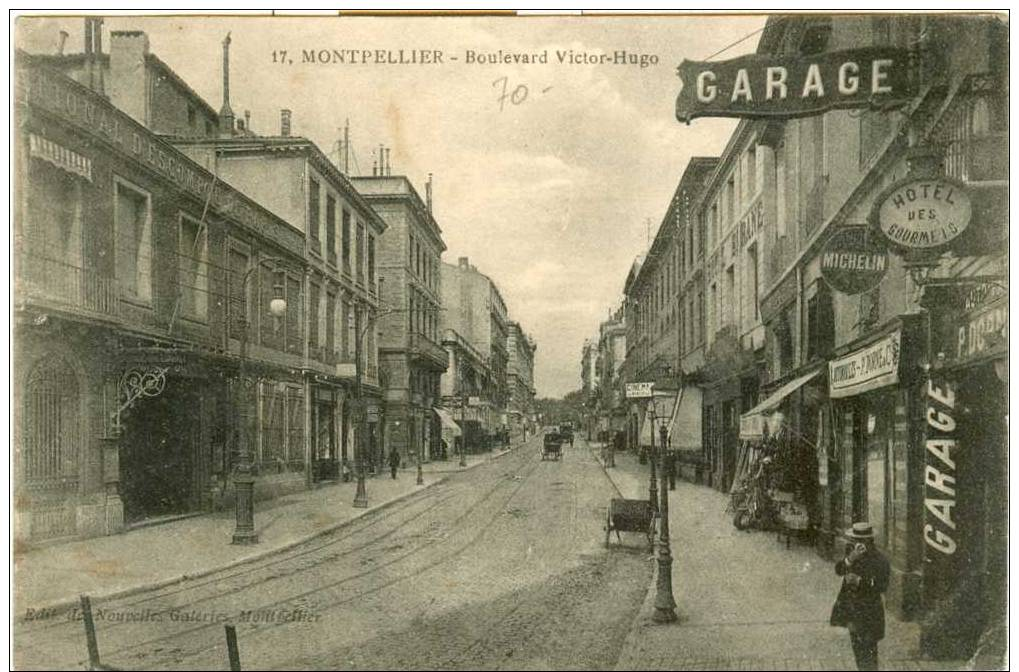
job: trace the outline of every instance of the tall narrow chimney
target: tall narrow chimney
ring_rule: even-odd
[[[250,127],[250,120],[251,114],[250,110],[244,110],[244,121],[246,130],[250,132],[251,128]]]
[[[385,176],[385,157],[384,148],[382,144],[380,144],[378,149],[379,163],[379,176]]]
[[[291,110],[287,109],[281,109],[280,130],[280,135],[286,137],[291,136]]]
[[[230,106],[229,85],[229,50],[231,42],[229,31],[222,43],[223,51],[222,65],[223,69],[223,101],[220,113],[220,130],[222,134],[232,135],[234,131],[234,114]]]
[[[433,204],[433,194],[432,173],[428,173],[428,180],[426,183],[426,204],[428,212],[431,213]]]
[[[392,173],[391,170],[391,163],[390,156],[391,148],[386,147],[385,151],[386,165],[386,175],[390,177]]]
[[[57,53],[58,55],[63,56],[67,39],[68,39],[69,35],[67,31],[61,30],[59,34],[59,39]]]
[[[378,158],[374,156],[374,152],[373,154],[372,175],[374,177],[378,176]]]

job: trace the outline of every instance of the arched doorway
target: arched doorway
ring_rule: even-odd
[[[80,460],[81,414],[78,381],[73,369],[63,357],[46,355],[35,365],[26,380],[21,427],[22,442],[18,461],[19,485],[18,507],[32,510],[30,533],[31,538],[48,538],[69,535],[75,533],[75,517],[71,499],[78,489]]]

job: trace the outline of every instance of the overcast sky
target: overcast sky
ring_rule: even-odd
[[[674,69],[685,58],[701,60],[764,26],[764,16],[721,17],[515,18],[246,18],[118,17],[106,19],[105,50],[110,30],[139,29],[148,32],[152,49],[217,110],[221,104],[221,40],[231,31],[231,105],[238,117],[250,109],[255,133],[278,134],[279,108],[293,109],[293,133],[311,138],[329,154],[349,117],[352,143],[360,172],[370,174],[374,150],[381,142],[392,148],[393,174],[407,174],[423,195],[428,172],[434,173],[435,213],[448,247],[443,260],[452,263],[464,255],[499,285],[512,317],[537,341],[535,381],[539,396],[559,396],[580,386],[580,353],[584,338],[595,338],[599,323],[620,301],[623,281],[634,258],[647,248],[647,219],[655,232],[689,157],[720,154],[735,124],[728,120],[699,119],[688,127],[676,121],[673,107],[680,85]],[[443,50],[444,65],[302,65],[302,49]],[[82,51],[81,19],[20,19],[17,45],[30,51],[55,51],[61,27],[70,33],[66,51]],[[556,50],[590,55],[620,51],[657,57],[657,66],[559,64]],[[466,65],[466,50],[488,54],[500,50],[515,53],[549,53],[547,65]],[[756,34],[717,57],[723,59],[754,51]],[[287,51],[293,65],[273,64],[273,50]],[[520,103],[500,99],[503,78]]]

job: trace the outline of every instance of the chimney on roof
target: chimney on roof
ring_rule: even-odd
[[[250,120],[251,114],[250,110],[244,110],[244,126],[246,130],[250,132]]]
[[[220,128],[221,134],[229,135],[233,135],[234,131],[234,114],[230,106],[229,75],[229,52],[231,39],[229,31],[222,43],[223,51],[222,65],[223,71],[223,101],[220,113]]]
[[[378,157],[375,157],[373,152],[372,176],[374,177],[378,176],[378,164],[379,162]]]
[[[383,145],[380,143],[378,148],[379,168],[379,176],[385,176],[385,154]]]
[[[391,176],[391,163],[390,156],[391,148],[385,148],[386,170],[386,176]]]
[[[286,108],[280,110],[280,135],[284,137],[289,137],[291,134],[291,123],[292,113],[290,109],[284,109]]]
[[[62,56],[64,55],[64,51],[67,39],[68,39],[69,35],[67,31],[61,30],[59,34],[59,38],[57,50],[57,55]]]
[[[432,173],[428,173],[428,180],[426,183],[426,204],[428,212],[432,214],[433,198],[433,192]]]
[[[458,257],[458,266],[465,269],[470,267],[469,262],[469,257]]]
[[[109,77],[110,81],[109,100],[115,106],[143,125],[148,127],[150,119],[150,94],[148,84],[148,67],[149,44],[147,36],[143,31],[111,31]],[[93,38],[91,49],[96,46]],[[97,70],[101,73],[101,68],[97,65]],[[94,38],[94,31],[85,34],[92,34]]]

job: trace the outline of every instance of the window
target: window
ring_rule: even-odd
[[[308,210],[309,229],[309,233],[312,243],[312,250],[317,253],[321,254],[320,241],[320,188],[319,183],[313,179],[309,183]]]
[[[358,283],[364,283],[364,267],[365,245],[365,225],[359,221],[356,236],[356,279]]]
[[[303,345],[302,338],[303,334],[302,317],[303,313],[302,306],[302,295],[301,280],[297,277],[287,276],[285,297],[286,303],[286,352],[296,355],[303,355]]]
[[[369,235],[368,240],[368,278],[369,286],[373,291],[376,286],[376,240],[374,235]]]
[[[349,334],[350,316],[350,306],[344,294],[340,301],[339,329],[340,341],[340,352],[341,356],[344,361],[350,361],[351,355],[351,351],[353,344]]]
[[[718,297],[717,284],[712,282],[710,289],[710,300],[711,300],[709,316],[709,330],[712,334],[717,331],[719,326],[718,311]]]
[[[699,344],[703,343],[705,338],[705,328],[703,311],[704,297],[703,292],[698,292],[695,305],[696,313],[695,327],[696,329],[696,343]]]
[[[809,299],[807,309],[807,325],[808,333],[807,356],[808,361],[818,358],[825,358],[834,346],[834,316],[831,292],[824,283],[820,283],[814,296]]]
[[[736,206],[735,197],[735,187],[734,178],[731,174],[726,182],[725,193],[725,212],[724,214],[725,220],[723,224],[723,231],[727,231],[735,217]]]
[[[118,281],[127,297],[148,303],[152,300],[151,273],[151,203],[149,195],[129,186],[118,179],[115,182],[115,201],[116,261]]]
[[[180,220],[179,241],[178,299],[180,303],[180,308],[183,315],[203,320],[208,318],[208,248],[206,227],[198,221],[182,215]]]
[[[776,217],[776,236],[781,237],[786,235],[787,204],[786,197],[786,152],[784,143],[780,143],[775,151]]]
[[[94,294],[99,287],[92,284],[69,281],[69,277],[80,273],[83,263],[81,214],[82,210],[81,180],[43,161],[33,161],[28,186],[28,202],[25,213],[29,224],[24,228],[26,250],[32,257],[31,262],[20,267],[33,284],[45,289],[46,293],[74,303],[83,300],[90,305],[90,291]]]
[[[337,295],[335,291],[331,289],[327,291],[326,300],[325,321],[326,343],[325,341],[327,355],[335,360],[336,348],[335,330],[336,312],[336,303]]]
[[[751,318],[756,322],[759,318],[759,276],[758,263],[757,242],[749,245],[747,258],[748,262],[747,266],[749,294],[748,295],[752,303],[752,308],[750,312]]]
[[[725,305],[723,309],[724,319],[726,323],[734,324],[736,320],[735,291],[735,277],[734,266],[730,265],[726,272],[724,292],[724,297]]]
[[[349,275],[351,271],[351,259],[350,255],[351,237],[351,214],[345,209],[342,210],[342,234],[341,238],[342,248],[342,270]]]
[[[194,129],[196,125],[196,112],[193,106],[189,104],[187,107],[187,116],[188,124],[190,128]]]
[[[77,382],[73,367],[59,355],[40,358],[28,378],[25,391],[22,427],[22,449],[19,453],[22,482],[30,488],[48,488],[73,490],[79,480],[79,431],[80,405]]]
[[[231,338],[240,338],[242,329],[248,328],[247,322],[249,313],[247,293],[244,280],[249,267],[249,255],[244,251],[235,247],[231,246],[229,250],[229,279],[228,328]]]
[[[757,174],[756,165],[757,161],[756,146],[752,146],[747,150],[746,160],[745,181],[747,190],[746,197],[748,202],[752,199],[757,192]]]
[[[320,296],[320,287],[318,283],[313,281],[309,283],[309,290],[310,294],[309,299],[309,325],[308,344],[313,349],[318,347],[319,343],[319,334]]]
[[[327,261],[335,266],[337,259],[335,245],[336,247],[336,199],[331,195],[327,195],[326,200],[326,243]]]

